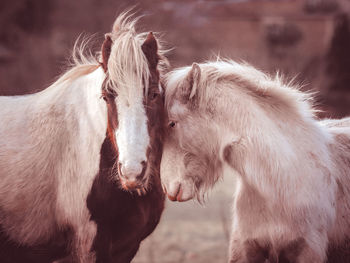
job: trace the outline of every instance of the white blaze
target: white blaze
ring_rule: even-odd
[[[146,162],[147,158],[146,154],[150,139],[148,134],[147,121],[148,121],[144,106],[141,99],[137,101],[134,100],[132,104],[121,98],[119,98],[117,103],[118,107],[118,128],[116,131],[116,137],[119,154],[119,162],[121,165],[121,169],[122,175],[126,177],[129,181],[134,181],[139,174],[141,174],[143,167],[142,162]]]

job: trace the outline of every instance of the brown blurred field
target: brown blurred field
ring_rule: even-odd
[[[103,39],[103,34],[109,31],[116,15],[130,6],[135,6],[138,15],[144,15],[139,30],[160,32],[168,47],[173,49],[168,56],[173,67],[215,58],[218,55],[225,57],[246,61],[263,70],[274,74],[277,70],[289,78],[296,77],[296,82],[304,84],[304,88],[318,91],[318,105],[327,112],[322,115],[339,117],[349,114],[350,93],[348,89],[350,60],[349,50],[350,42],[349,18],[340,15],[349,14],[350,4],[347,0],[160,0],[137,1],[133,0],[79,0],[75,1],[65,0],[3,0],[0,4],[0,94],[4,95],[28,93],[42,89],[49,85],[66,67],[72,46],[79,35],[93,35],[94,50],[99,48]]]
[[[180,66],[215,58],[218,54],[222,57],[245,61],[273,75],[278,70],[288,79],[295,78],[295,82],[303,84],[303,89],[317,91],[316,105],[324,111],[320,116],[339,117],[350,115],[350,27],[349,22],[350,4],[349,0],[258,0],[252,1],[236,0],[146,0],[142,1],[114,0],[15,0],[2,0],[0,4],[0,95],[26,94],[40,90],[48,86],[66,67],[74,42],[81,33],[93,36],[93,50],[97,50],[102,42],[104,33],[108,32],[117,14],[135,4],[139,15],[145,15],[140,22],[140,30],[160,32],[168,48],[173,48],[168,57],[173,67]],[[204,207],[195,202],[179,203],[167,203],[167,208],[157,229],[148,239],[143,242],[141,248],[133,262],[137,263],[226,262],[229,236],[231,202],[233,194],[234,177],[227,176],[213,190]]]

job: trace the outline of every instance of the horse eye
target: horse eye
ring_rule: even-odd
[[[105,100],[107,103],[107,98],[104,94],[102,97],[104,101]]]
[[[172,120],[169,124],[169,127],[173,128],[174,126],[175,128],[176,123],[173,121]]]
[[[153,94],[152,92],[151,99],[152,100],[154,100],[156,97],[157,99],[158,93],[154,92]]]
[[[117,97],[119,95],[113,90],[112,89],[109,93],[109,97],[110,96],[113,98]]]

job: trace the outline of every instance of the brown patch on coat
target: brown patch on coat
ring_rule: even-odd
[[[107,130],[107,134],[111,141],[116,151],[118,148],[116,143],[115,132],[118,126],[118,113],[115,101],[116,94],[109,90],[107,86],[108,81],[108,77],[107,75],[102,85],[102,98],[106,101],[107,107],[107,117],[108,121]],[[108,70],[108,61],[110,56],[112,44],[113,44],[110,34],[106,34],[105,39],[103,43],[101,48],[102,56],[102,60],[101,65],[106,74]]]
[[[107,126],[107,134],[113,144],[114,147],[116,152],[118,148],[116,143],[115,132],[118,126],[118,113],[116,104],[115,100],[116,94],[115,94],[108,90],[106,86],[107,80],[106,78],[105,80],[102,87],[102,96],[105,101],[106,101],[107,107],[107,117],[108,121]]]
[[[159,222],[164,206],[165,198],[160,181],[159,171],[154,170],[150,178],[152,187],[143,195],[139,195],[135,192],[126,191],[122,188],[120,180],[110,177],[114,172],[114,168],[117,154],[110,139],[106,137],[101,148],[100,157],[99,172],[95,178],[91,189],[87,199],[87,206],[91,215],[91,219],[97,224],[97,231],[92,248],[96,255],[96,262],[104,263],[111,262],[131,262],[137,251],[142,240],[152,233]],[[23,263],[28,261],[19,261]]]
[[[159,60],[159,56],[157,52],[158,48],[157,42],[154,37],[152,32],[150,32],[141,47],[143,52],[147,59],[150,73],[148,94],[144,98],[144,104],[146,109],[146,113],[148,120],[148,131],[150,139],[150,147],[148,147],[146,155],[147,155],[147,160],[148,166],[159,171],[160,167],[160,162],[162,153],[163,139],[164,134],[163,123],[165,118],[164,101],[164,92],[161,93],[159,89],[160,81],[160,75],[157,67]],[[149,172],[146,172],[146,179]]]

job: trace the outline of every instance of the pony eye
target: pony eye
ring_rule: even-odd
[[[117,93],[114,91],[106,91],[106,92],[104,91],[101,96],[107,103],[112,99],[115,99],[113,98],[117,97]]]
[[[172,121],[170,122],[169,123],[169,127],[174,128],[176,125],[177,124],[173,121]]]

